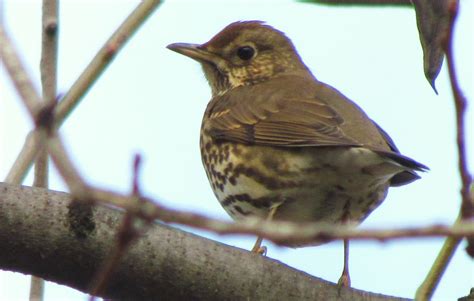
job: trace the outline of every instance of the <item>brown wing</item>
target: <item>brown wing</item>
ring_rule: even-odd
[[[234,89],[221,96],[216,96],[209,105],[206,113],[207,119],[204,125],[205,129],[214,139],[231,141],[248,144],[294,147],[299,146],[333,146],[348,145],[355,146],[360,144],[345,135],[340,126],[345,121],[323,101],[315,97],[309,97],[298,91],[290,91],[290,93],[285,89],[271,89],[259,85]],[[301,95],[301,98],[295,97]]]

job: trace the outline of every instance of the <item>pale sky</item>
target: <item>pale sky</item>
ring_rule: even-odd
[[[125,192],[129,190],[132,158],[136,151],[144,156],[142,186],[145,192],[171,207],[191,210],[226,220],[230,219],[215,199],[201,164],[198,141],[201,119],[210,96],[210,90],[198,64],[164,48],[172,42],[204,43],[231,22],[239,20],[262,20],[284,32],[291,38],[303,59],[318,79],[335,87],[357,103],[389,133],[403,153],[430,167],[432,171],[422,174],[422,179],[410,185],[391,189],[386,200],[360,227],[368,228],[452,223],[458,214],[460,202],[455,141],[453,102],[446,67],[442,69],[437,81],[438,97],[423,76],[422,57],[414,11],[407,8],[345,8],[304,4],[293,1],[167,1],[155,12],[116,58],[61,129],[61,134],[81,173],[92,183]],[[351,243],[350,268],[353,287],[374,292],[411,298],[426,275],[442,244],[442,239],[418,239],[385,242],[355,242]],[[81,1],[63,0],[60,7],[59,68],[58,91],[64,93],[114,30],[136,5],[137,1]],[[39,88],[41,1],[5,0],[3,4],[5,24]],[[0,180],[4,179],[32,125],[2,68],[0,71]],[[293,267],[333,282],[337,281],[343,268],[342,243],[335,242],[321,246],[296,249],[278,247],[266,242],[269,256]],[[468,154],[474,153],[473,37],[474,5],[472,1],[462,1],[456,33],[456,60],[461,86],[471,104],[468,119]],[[463,250],[466,243],[462,243],[435,294],[434,300],[453,300],[466,295],[474,284],[474,265]],[[16,273],[1,271],[0,276],[0,300],[27,300],[30,277]],[[85,295],[66,287],[47,283],[45,300],[85,300]],[[187,228],[186,230],[249,250],[254,243],[254,237],[220,236]],[[66,190],[65,186],[53,170],[51,181],[51,189]],[[474,171],[474,159],[469,157],[470,169]],[[25,184],[31,185],[31,175]]]

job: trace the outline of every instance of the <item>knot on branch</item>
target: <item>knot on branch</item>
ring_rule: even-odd
[[[47,132],[51,132],[54,126],[54,110],[56,106],[56,102],[51,102],[42,106],[39,110],[35,115],[34,119],[35,125],[38,128],[44,128]]]
[[[94,231],[96,227],[94,220],[94,216],[93,207],[92,203],[86,203],[79,200],[72,200],[68,207],[68,214],[69,228],[74,234],[77,239],[85,239],[89,237]]]
[[[57,34],[58,28],[58,24],[57,19],[50,19],[52,20],[48,20],[44,26],[44,33],[49,37],[53,37]]]

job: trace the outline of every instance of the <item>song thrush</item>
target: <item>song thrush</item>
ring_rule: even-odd
[[[223,207],[232,218],[239,219],[251,216],[298,222],[360,223],[385,199],[389,187],[405,185],[419,178],[415,171],[424,171],[427,167],[401,154],[390,137],[354,103],[332,87],[317,80],[303,63],[292,43],[283,33],[259,21],[246,21],[231,23],[209,41],[201,45],[181,43],[170,44],[167,48],[196,60],[201,64],[212,91],[212,98],[208,105],[203,118],[200,141],[202,160],[213,191]],[[348,266],[348,245],[346,241],[342,284],[349,285]],[[260,238],[253,250],[260,248]]]

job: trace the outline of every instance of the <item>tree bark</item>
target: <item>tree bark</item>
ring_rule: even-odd
[[[397,298],[351,289],[339,288],[334,284],[299,271],[274,260],[182,231],[157,222],[130,247],[116,269],[101,297],[124,300],[332,300],[403,300]],[[116,235],[124,212],[103,206],[93,206],[72,200],[69,194],[44,189],[0,183],[0,268],[33,275],[86,292],[94,275],[115,246]]]

